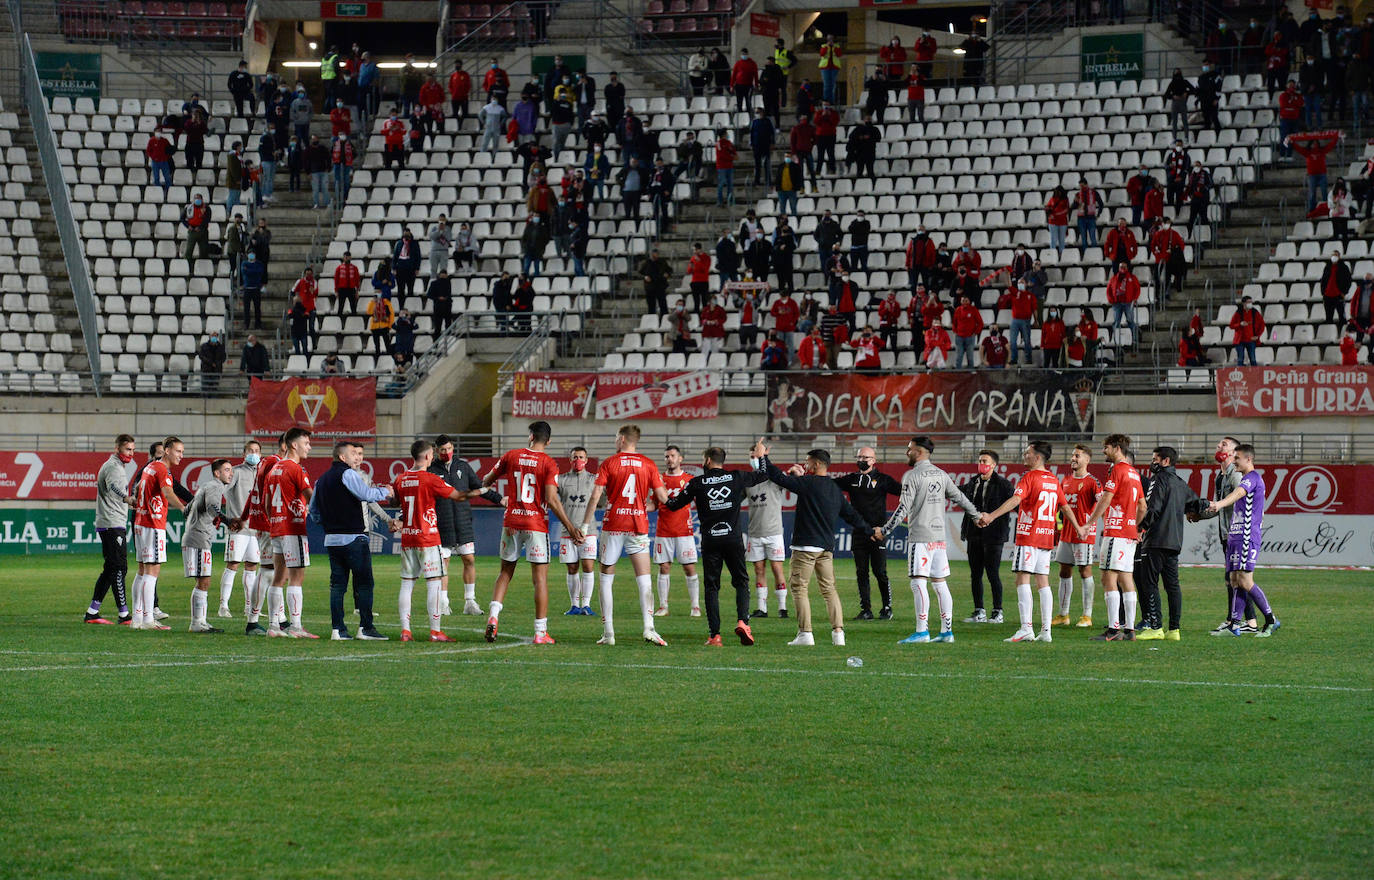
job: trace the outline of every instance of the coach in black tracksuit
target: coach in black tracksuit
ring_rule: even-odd
[[[1142,632],[1146,629],[1162,629],[1162,616],[1159,595],[1159,579],[1163,580],[1169,607],[1168,630],[1178,630],[1181,622],[1181,590],[1178,571],[1178,559],[1183,539],[1185,516],[1189,503],[1198,497],[1177,473],[1175,467],[1177,452],[1173,447],[1161,446],[1153,451],[1151,475],[1146,492],[1147,513],[1140,525],[1142,536],[1141,544],[1145,549],[1144,580],[1137,579],[1137,588],[1140,593],[1142,620]]]
[[[888,495],[901,496],[901,485],[899,481],[876,469],[876,455],[872,448],[860,448],[856,465],[859,471],[834,478],[835,482],[848,493],[851,504],[872,528],[886,524],[888,516],[886,499]],[[854,531],[852,544],[861,609],[855,620],[873,620],[869,578],[870,568],[879,588],[882,604],[878,617],[884,620],[892,619],[891,592],[886,565],[885,542],[875,541],[871,529],[867,532]]]
[[[769,476],[759,471],[727,471],[723,469],[726,455],[722,448],[712,447],[705,451],[702,474],[691,479],[681,492],[670,498],[665,505],[669,510],[679,510],[691,503],[696,504],[702,539],[701,551],[704,570],[706,609],[711,640],[718,641],[720,633],[719,597],[722,563],[729,570],[736,597],[737,623],[735,631],[744,645],[752,645],[754,641],[749,627],[750,581],[745,559],[745,549],[738,523],[741,505],[746,496],[747,488],[767,481]]]
[[[1000,564],[1004,546],[1009,537],[1010,512],[991,522],[984,528],[978,528],[967,514],[963,517],[960,535],[966,546],[971,575],[971,585],[974,610],[969,622],[986,622],[989,618],[985,610],[982,579],[986,573],[993,604],[991,619],[1000,623],[1003,590],[1000,575]],[[1010,482],[995,470],[998,460],[996,454],[989,449],[979,453],[980,474],[960,485],[960,489],[981,513],[995,510],[1011,498],[1014,490]],[[987,473],[980,472],[986,466]]]

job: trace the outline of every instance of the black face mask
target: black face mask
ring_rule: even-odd
[[[868,461],[861,460],[856,461],[856,466],[860,472],[865,472],[870,469],[871,465]]]
[[[1157,475],[1161,472],[1166,469],[1167,465],[1156,462],[1150,464],[1149,470],[1152,475]]]

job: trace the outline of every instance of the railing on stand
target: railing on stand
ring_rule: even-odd
[[[596,31],[601,42],[616,47],[625,57],[628,62],[626,69],[641,76],[666,80],[676,95],[690,96],[686,65],[688,55],[682,48],[654,35],[641,26],[639,18],[605,0],[596,0]]]
[[[554,316],[545,314],[537,317],[537,323],[532,326],[528,335],[502,365],[498,370],[498,389],[502,392],[508,392],[515,375],[519,372],[546,367],[547,363],[534,363],[538,355],[542,353],[552,335],[554,320]]]
[[[470,59],[464,66],[473,76],[475,92],[480,86],[479,65],[488,58],[497,56],[528,43],[532,34],[529,19],[512,19],[509,13],[523,7],[524,3],[510,3],[495,9],[492,15],[469,29],[467,33],[450,43],[435,58],[436,70],[447,73],[453,58]],[[442,31],[447,27],[447,14],[441,22],[441,37],[447,37]],[[513,30],[506,26],[514,23]]]

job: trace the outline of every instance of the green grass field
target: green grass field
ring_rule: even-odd
[[[1374,672],[1363,610],[1369,572],[1270,572],[1260,578],[1285,626],[1272,640],[1207,637],[1223,606],[1216,570],[1185,570],[1184,641],[1100,644],[1069,628],[1051,645],[1003,645],[1015,626],[958,626],[954,645],[897,646],[912,620],[910,591],[897,590],[897,621],[849,624],[849,647],[788,648],[792,621],[759,621],[757,647],[704,648],[705,620],[689,619],[680,571],[675,575],[673,615],[658,622],[667,650],[639,642],[633,582],[623,570],[617,600],[619,646],[598,649],[599,619],[555,616],[566,609],[561,568],[553,571],[554,647],[528,646],[532,618],[527,568],[516,579],[497,646],[483,642],[479,618],[449,618],[456,645],[244,639],[238,618],[223,637],[186,634],[189,587],[176,575],[160,583],[171,632],[145,633],[79,623],[99,561],[93,556],[6,560],[0,571],[0,796],[5,800],[0,877],[565,877],[569,878],[886,877],[1369,877],[1374,848]],[[327,635],[327,572],[317,564],[307,581],[306,626]],[[380,560],[377,605],[385,631],[396,636],[396,562]],[[956,613],[968,614],[967,566],[955,563]],[[848,614],[857,611],[851,562],[838,563]],[[479,599],[488,600],[495,564],[481,561]]]

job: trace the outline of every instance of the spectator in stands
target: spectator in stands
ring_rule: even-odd
[[[293,348],[293,353],[309,357],[310,352],[309,339],[309,314],[299,295],[295,295],[292,299],[285,316],[289,323],[289,330]]]
[[[1168,202],[1175,211],[1181,210],[1191,161],[1189,155],[1183,145],[1182,140],[1176,139],[1174,143],[1166,153],[1164,159]]]
[[[561,55],[556,54],[550,69],[546,72],[544,80],[544,97],[547,103],[552,101],[560,85],[570,84],[572,72],[570,66],[566,63]]]
[[[1138,243],[1133,232],[1128,228],[1126,219],[1122,217],[1117,220],[1116,226],[1108,232],[1102,247],[1104,260],[1110,265],[1131,264],[1136,258],[1138,251]]]
[[[944,369],[948,362],[948,354],[952,346],[949,334],[942,324],[938,324],[924,331],[924,348],[921,358],[923,364],[930,370]]]
[[[952,302],[958,302],[961,297],[966,297],[976,304],[981,304],[981,285],[976,270],[971,271],[968,266],[961,266],[957,269],[954,282],[950,292]]]
[[[1352,51],[1346,69],[1346,81],[1350,96],[1353,119],[1362,125],[1369,122],[1369,98],[1373,74],[1369,62],[1370,54],[1374,49],[1374,24],[1369,23],[1367,15],[1365,26],[1362,30],[1365,49],[1361,51]]]
[[[260,188],[261,178],[261,171],[251,159],[244,158],[241,181],[242,192],[250,193],[252,202],[258,208],[263,207]]]
[[[181,222],[187,234],[184,257],[188,261],[193,261],[197,250],[201,258],[209,257],[209,230],[211,219],[210,209],[201,193],[197,192],[193,196],[191,203],[183,208]]]
[[[748,48],[741,48],[740,56],[733,66],[730,79],[730,85],[736,99],[736,112],[748,113],[752,106],[752,95],[758,84],[758,78],[759,70],[756,62],[750,58]]]
[[[1259,309],[1255,308],[1251,297],[1247,296],[1242,299],[1241,308],[1232,316],[1230,327],[1234,331],[1233,344],[1236,352],[1237,366],[1244,366],[1245,358],[1248,353],[1251,366],[1257,366],[1256,349],[1258,342],[1263,339],[1266,328],[1265,323]]]
[[[1189,213],[1188,229],[1191,238],[1195,224],[1200,221],[1205,224],[1208,222],[1207,214],[1213,182],[1210,172],[1203,168],[1200,161],[1195,161],[1186,184],[1186,193],[1189,203]]]
[[[418,91],[418,105],[424,109],[428,123],[434,127],[442,127],[444,90],[432,73],[425,75]],[[435,133],[432,127],[430,134]]]
[[[266,272],[271,262],[271,245],[272,233],[268,227],[266,217],[259,216],[256,227],[249,237],[249,249],[257,254],[258,259],[264,267],[264,280],[266,277]]]
[[[794,290],[795,257],[798,246],[798,238],[785,216],[781,216],[772,238],[772,268],[778,279],[778,289],[789,293]]]
[[[895,291],[889,290],[887,295],[879,305],[878,312],[879,328],[878,332],[886,349],[896,351],[899,326],[902,310]]]
[[[764,114],[772,119],[776,128],[781,129],[780,109],[785,102],[786,76],[774,57],[768,57],[760,73],[758,86],[762,96]]]
[[[883,343],[881,339],[874,334],[872,327],[866,325],[860,332],[858,336],[850,339],[844,346],[855,352],[854,369],[861,374],[874,375],[882,369],[881,354]]]
[[[525,206],[528,212],[540,215],[546,224],[550,222],[553,216],[556,203],[556,196],[548,182],[546,177],[540,175],[528,192]]]
[[[972,245],[971,240],[966,236],[960,250],[952,259],[951,268],[957,273],[959,269],[966,269],[976,282],[982,267],[982,256]]]
[[[1374,272],[1367,271],[1363,279],[1358,281],[1351,296],[1349,311],[1351,325],[1355,328],[1357,341],[1361,341],[1369,334],[1370,360],[1374,364]]]
[[[772,177],[771,153],[776,132],[774,124],[767,116],[763,108],[759,108],[749,128],[750,146],[754,159],[754,170],[753,183],[755,187],[768,185]]]
[[[375,354],[392,353],[391,329],[395,321],[395,311],[390,300],[381,289],[378,289],[371,301],[367,304],[366,313],[369,319],[368,324]]]
[[[631,158],[628,163],[616,174],[616,179],[621,187],[622,203],[625,217],[636,220],[640,218],[640,203],[647,184],[647,177],[640,166],[638,158]]]
[[[808,333],[797,346],[798,363],[800,368],[809,370],[822,368],[827,364],[829,353],[821,333],[820,325],[813,325]]]
[[[801,312],[800,306],[792,297],[792,291],[789,287],[782,290],[782,295],[769,307],[769,313],[774,321],[774,328],[791,351],[796,347],[796,338]]]
[[[185,136],[185,143],[184,152],[187,170],[191,172],[193,181],[197,172],[203,167],[205,146],[205,139],[208,129],[205,110],[197,105],[184,119],[180,133]]]
[[[1072,368],[1081,368],[1085,366],[1086,346],[1079,330],[1076,326],[1070,330],[1064,348],[1065,366]]]
[[[335,292],[334,296],[335,312],[340,315],[344,314],[344,303],[348,305],[348,315],[356,312],[361,275],[357,266],[352,263],[350,253],[345,251],[341,263],[335,268],[333,276]]]
[[[284,158],[288,168],[289,175],[288,192],[296,192],[302,190],[302,176],[306,168],[306,147],[292,134],[285,150]],[[273,134],[273,140],[277,140],[277,135]]]
[[[886,80],[876,75],[865,81],[864,85],[866,92],[864,107],[865,114],[871,117],[877,125],[882,125],[885,120],[885,112],[889,104],[889,96]]]
[[[232,220],[224,225],[222,244],[222,252],[229,263],[229,272],[231,279],[237,279],[241,262],[249,249],[249,232],[244,220],[242,213],[236,212],[233,216]]]
[[[1036,321],[1040,320],[1044,304],[1048,296],[1049,281],[1048,274],[1040,260],[1034,260],[1031,264],[1031,268],[1018,279],[1012,273],[1012,279],[1017,280],[1024,279],[1036,300]]]
[[[789,356],[786,348],[778,337],[775,331],[770,331],[761,348],[760,363],[760,368],[765,371],[776,370],[786,370],[789,364]]]
[[[301,278],[296,281],[292,289],[292,293],[297,300],[302,303],[305,309],[307,330],[315,346],[318,342],[318,312],[317,308],[318,292],[318,285],[312,268],[306,267],[303,271]]]
[[[1179,354],[1177,366],[1182,367],[1206,367],[1207,361],[1201,343],[1200,338],[1195,328],[1191,326],[1184,331],[1178,346]]]
[[[1149,241],[1149,248],[1153,258],[1153,280],[1157,294],[1161,301],[1165,299],[1173,281],[1177,281],[1177,291],[1182,292],[1182,278],[1174,279],[1171,274],[1171,263],[1175,251],[1179,252],[1179,260],[1185,262],[1182,254],[1185,244],[1181,235],[1172,228],[1171,220],[1165,217],[1151,235]]]
[[[922,223],[905,247],[904,266],[907,271],[909,287],[914,294],[918,284],[931,285],[936,253],[936,246]]]
[[[429,240],[429,274],[433,277],[438,275],[441,270],[447,267],[451,254],[452,246],[451,231],[445,214],[440,214],[439,218],[430,228],[428,236]]]
[[[1055,248],[1058,256],[1062,257],[1066,241],[1066,235],[1070,205],[1067,193],[1063,186],[1056,186],[1045,205],[1046,219],[1049,231],[1051,247]]]
[[[871,117],[866,114],[861,117],[861,122],[852,128],[847,138],[847,160],[850,164],[852,173],[856,176],[863,175],[866,170],[869,180],[876,180],[875,166],[877,145],[882,139],[881,132],[872,122]]]
[[[705,307],[700,310],[701,332],[700,350],[708,360],[714,352],[722,349],[726,333],[725,329],[726,311],[715,297],[707,297]]]
[[[392,268],[392,261],[390,257],[380,260],[370,280],[374,295],[384,296],[389,302],[394,295],[397,285],[397,280]]]
[[[1338,334],[1346,323],[1344,312],[1345,301],[1353,283],[1353,276],[1350,266],[1343,258],[1340,250],[1333,250],[1330,255],[1328,264],[1323,268],[1318,285],[1325,311],[1325,320],[1335,325]]]
[[[254,96],[255,84],[252,75],[248,73],[246,60],[241,60],[234,71],[229,74],[227,82],[227,87],[236,105],[236,117],[250,119],[256,115],[256,104]]]
[[[693,301],[693,308],[698,312],[702,312],[710,296],[709,284],[711,269],[711,258],[699,241],[693,245],[693,253],[689,259],[688,268],[690,288]]]
[[[383,137],[383,164],[386,169],[391,169],[393,162],[401,169],[405,168],[406,162],[405,150],[407,130],[406,123],[400,118],[398,108],[393,106],[386,121],[382,123],[381,133]],[[485,139],[482,148],[487,148]],[[491,154],[494,156],[494,146]],[[500,108],[503,115],[504,109]]]
[[[703,97],[707,86],[711,79],[710,63],[704,47],[697,47],[696,51],[689,57],[687,64],[688,77],[693,97]]]
[[[861,286],[845,271],[840,275],[833,300],[841,317],[845,319],[851,332],[855,329],[857,306],[862,290]]]
[[[823,103],[821,109],[817,111],[814,118],[816,153],[817,151],[816,170],[818,174],[822,172],[832,175],[836,174],[835,146],[840,118],[837,112],[828,101]]]
[[[986,54],[988,50],[988,44],[977,31],[961,42],[959,48],[964,49],[963,62],[963,75],[962,82],[966,85],[980,85],[983,81]]]
[[[1082,341],[1084,348],[1083,364],[1090,367],[1095,366],[1097,361],[1096,354],[1100,338],[1100,328],[1092,309],[1085,307],[1080,312],[1079,321],[1075,328],[1075,335]]]
[[[1219,118],[1219,112],[1222,96],[1222,76],[1210,65],[1204,62],[1195,92],[1199,108],[1203,117],[1202,124],[1204,128],[1211,127],[1215,133],[1220,134],[1221,128]],[[1195,131],[1192,138],[1196,139]]]
[[[425,298],[430,302],[435,332],[441,335],[453,320],[452,309],[453,298],[452,283],[446,267],[441,269],[437,275],[431,279],[425,293]]]
[[[289,106],[289,120],[298,139],[304,142],[310,137],[310,127],[313,114],[313,106],[303,86],[298,88]]]
[[[647,258],[641,264],[638,270],[644,285],[644,290],[648,311],[661,316],[667,314],[667,292],[672,274],[672,270],[666,260],[662,258],[658,248],[654,247]]]
[[[575,119],[575,111],[570,88],[566,86],[558,86],[549,107],[549,113],[552,135],[552,149],[554,157],[559,157],[566,147],[567,141],[573,130]]]
[[[281,151],[278,147],[274,133],[270,130],[265,130],[260,137],[258,150],[260,174],[260,196],[263,203],[273,202],[274,196],[275,176],[278,162],[281,157]]]
[[[378,65],[372,58],[369,52],[362,52],[357,81],[359,97],[365,115],[370,118],[376,115],[380,105],[380,71]]]
[[[748,350],[752,349],[756,343],[758,328],[756,313],[758,309],[758,297],[755,291],[747,290],[739,295],[736,303],[739,313],[739,326],[737,331],[741,348]],[[746,275],[744,280],[752,280],[752,276]]]
[[[918,344],[923,342],[924,330],[944,322],[945,305],[934,291],[928,292],[918,288],[917,294],[914,298],[909,309],[913,313],[912,328],[913,336],[919,337],[915,340]]]
[[[451,106],[451,115],[458,120],[459,129],[469,112],[469,103],[472,83],[470,75],[464,70],[460,59],[454,58],[454,71],[450,75],[448,81],[448,89]]]
[[[1024,350],[1026,365],[1032,364],[1031,325],[1037,306],[1037,300],[1028,288],[1027,282],[1023,279],[1016,283],[1015,290],[1011,293],[1008,306],[1011,312],[1011,343],[1010,360],[1013,365],[1021,365],[1020,354]]]
[[[806,114],[800,114],[789,132],[789,145],[800,169],[804,171],[801,190],[810,191],[811,187],[805,180],[805,175],[809,175],[814,178],[816,171],[816,166],[812,154],[815,142],[815,129]]]
[[[275,138],[278,143],[285,143],[290,135],[290,107],[291,99],[285,88],[281,87],[276,93],[264,102],[264,113],[267,125],[273,129]]]
[[[249,334],[243,346],[240,356],[240,372],[251,378],[255,377],[260,378],[264,376],[270,367],[268,351],[259,341],[256,335]]]
[[[462,222],[454,239],[452,252],[456,267],[460,269],[466,266],[468,275],[475,272],[477,259],[480,248],[480,243],[468,222]]]
[[[1041,328],[1041,346],[1043,367],[1057,369],[1063,366],[1063,358],[1067,332],[1067,328],[1057,308],[1051,307],[1046,310],[1046,316]]]
[[[333,172],[335,193],[341,205],[346,201],[351,181],[352,171],[356,157],[356,152],[352,142],[348,138],[340,136],[335,139],[330,151],[331,164]]]
[[[579,130],[590,118],[595,106],[597,98],[597,88],[595,79],[582,70],[574,75],[574,94]]]
[[[744,260],[745,264],[754,278],[761,282],[766,282],[773,264],[773,247],[771,241],[766,238],[762,227],[757,227],[751,237],[745,240]]]
[[[311,208],[316,209],[329,207],[330,199],[329,178],[332,167],[331,152],[320,141],[319,136],[312,136],[305,157],[306,171],[311,175]]]
[[[820,309],[820,305],[811,292],[805,291],[798,306],[800,315],[800,319],[797,326],[800,334],[804,335],[809,333],[813,327],[818,325]]]
[[[503,104],[491,98],[477,114],[482,127],[483,134],[480,149],[488,151],[490,156],[494,159],[505,132],[506,124],[510,116]],[[392,119],[398,121],[393,113]],[[391,166],[388,160],[387,167]],[[401,136],[403,140],[403,128]]]
[[[1336,146],[1343,137],[1338,132],[1324,135],[1298,135],[1287,138],[1284,143],[1289,146],[1305,159],[1306,167],[1307,210],[1310,214],[1320,201],[1326,201],[1328,197],[1327,180],[1327,156]]]
[[[200,371],[202,375],[202,390],[208,394],[213,394],[217,390],[224,365],[227,359],[226,350],[218,332],[212,332],[199,348]]]
[[[521,262],[521,270],[523,275],[536,278],[542,270],[544,254],[551,239],[551,232],[544,216],[539,213],[531,213],[528,217],[521,238],[522,253]]]
[[[1348,242],[1352,234],[1352,198],[1347,183],[1343,177],[1338,176],[1330,191],[1327,202],[1328,206],[1328,214],[1333,226],[1333,230],[1344,242]]]
[[[716,184],[716,200],[717,206],[731,205],[735,205],[734,184],[734,167],[737,151],[726,130],[722,129],[717,132],[715,152]]]
[[[923,123],[926,99],[925,86],[926,77],[921,73],[919,64],[912,64],[910,73],[906,82],[907,103],[909,114],[909,121]]]
[[[1171,132],[1175,140],[1181,140],[1183,136],[1191,134],[1189,126],[1189,115],[1187,105],[1189,95],[1195,93],[1195,89],[1183,75],[1181,69],[1176,68],[1170,81],[1163,94],[1163,98],[1168,108]]]
[[[486,93],[486,99],[488,103],[494,102],[503,106],[510,89],[510,80],[506,71],[499,66],[496,58],[492,58],[483,77],[483,88]]]
[[[1070,207],[1077,212],[1078,243],[1080,250],[1098,245],[1097,224],[1103,205],[1100,193],[1094,189],[1084,180],[1080,184]],[[1015,329],[1013,329],[1013,344],[1015,339]]]
[[[1292,160],[1293,150],[1289,138],[1301,130],[1305,101],[1298,89],[1297,81],[1290,79],[1278,100],[1278,125],[1280,144],[1280,157],[1285,160]]]
[[[784,162],[780,165],[773,184],[777,194],[780,215],[789,211],[794,218],[800,219],[798,209],[798,197],[805,187],[805,173],[802,165],[794,154],[789,153],[784,158]]]
[[[608,129],[618,133],[620,124],[625,111],[625,99],[626,91],[624,83],[620,81],[616,71],[610,71],[608,81],[602,92],[605,108],[605,116]]]
[[[611,164],[609,158],[605,155],[602,144],[594,144],[589,152],[584,164],[585,177],[588,182],[590,203],[594,205],[605,196],[605,189],[611,177]]]
[[[869,245],[872,232],[872,225],[866,218],[864,210],[860,209],[846,230],[850,240],[849,257],[851,269],[869,271]]]
[[[717,272],[722,282],[728,283],[738,280],[740,263],[740,256],[733,237],[729,230],[723,230],[715,246],[715,260]]]
[[[1148,168],[1142,163],[1137,172],[1126,182],[1127,194],[1131,207],[1131,225],[1138,226],[1143,226],[1146,196],[1155,183],[1149,172]]]
[[[879,64],[876,72],[879,77],[885,81],[885,87],[894,89],[899,87],[903,78],[903,69],[907,60],[907,51],[901,44],[900,37],[894,35],[890,39],[888,44],[880,48],[878,54]]]
[[[977,367],[975,355],[978,338],[985,326],[979,309],[975,307],[969,297],[965,295],[959,298],[959,305],[955,308],[952,321],[955,337],[954,341],[956,354],[954,368],[966,367],[970,369]]]
[[[399,306],[404,307],[405,299],[413,294],[415,281],[420,267],[420,248],[411,231],[405,227],[401,238],[393,244],[391,266],[395,273],[396,287],[396,294]]]
[[[817,246],[818,257],[824,258],[831,253],[843,237],[843,229],[827,207],[819,220],[813,233]]]
[[[682,140],[676,145],[678,164],[671,169],[675,179],[695,182],[700,180],[702,176],[702,160],[703,152],[701,144],[696,139],[695,132],[689,130],[684,133]]]
[[[393,343],[393,354],[401,356],[408,362],[413,359],[414,351],[416,326],[412,315],[408,310],[402,309],[393,325],[394,338]]]
[[[349,138],[352,134],[352,115],[350,111],[345,105],[342,99],[336,99],[329,114],[332,142],[340,137]]]
[[[696,345],[691,335],[690,316],[682,299],[678,299],[675,303],[670,318],[672,341],[671,352],[686,354],[692,352]]]
[[[1262,48],[1266,86],[1270,100],[1272,101],[1276,91],[1282,91],[1287,83],[1290,66],[1290,47],[1281,30],[1275,29],[1270,40]]]
[[[262,289],[266,279],[266,266],[258,259],[255,251],[250,251],[247,259],[240,267],[240,280],[242,285],[244,302],[243,308],[244,326],[262,329],[261,312],[261,299]]]
[[[1339,344],[1342,366],[1358,366],[1358,343],[1356,339],[1356,331],[1353,323],[1346,327]]]
[[[412,109],[408,119],[409,129],[407,134],[408,148],[408,155],[424,152],[425,139],[429,130],[429,118],[424,108],[417,103]]]
[[[838,306],[830,305],[821,317],[819,324],[821,335],[827,350],[827,364],[833,367],[838,350],[848,341],[850,329],[849,323],[844,315],[840,313]]]
[[[1236,57],[1239,46],[1236,36],[1229,29],[1226,20],[1219,20],[1215,28],[1206,35],[1204,43],[1206,61],[1215,67],[1219,75],[1225,75],[1236,70]]]
[[[989,329],[989,334],[982,340],[981,349],[983,366],[993,369],[1005,369],[1008,358],[1008,343],[999,326],[994,323]]]
[[[1112,328],[1115,333],[1124,319],[1131,331],[1133,341],[1137,341],[1138,331],[1135,315],[1135,304],[1139,300],[1141,291],[1139,282],[1127,261],[1119,261],[1115,272],[1108,282],[1106,291],[1107,301],[1113,308]]]
[[[1239,72],[1243,75],[1252,75],[1261,73],[1264,66],[1264,29],[1252,15],[1247,27],[1239,36]]]
[[[324,375],[342,375],[344,371],[342,362],[336,353],[330,353],[324,359],[321,364],[321,373]]]
[[[399,101],[402,113],[408,116],[419,103],[419,96],[423,81],[422,75],[414,63],[414,54],[406,53],[402,69]]]
[[[822,82],[822,96],[824,101],[833,104],[838,103],[837,90],[837,84],[842,63],[842,52],[841,47],[837,45],[833,34],[828,34],[824,42],[818,49],[818,66],[821,72]]]
[[[648,174],[645,192],[649,198],[653,217],[659,237],[672,230],[671,224],[673,193],[676,182],[671,171],[666,165],[662,156],[657,156],[654,161],[654,165]]]
[[[145,147],[145,151],[151,171],[151,184],[155,186],[161,181],[165,194],[171,187],[171,166],[172,144],[164,135],[163,130],[160,126],[148,141]],[[231,191],[237,192],[236,186],[229,184]]]
[[[1142,235],[1142,241],[1147,244],[1152,233],[1163,219],[1164,205],[1164,198],[1163,189],[1154,178],[1150,177],[1147,182],[1147,186],[1144,193],[1142,207],[1142,216],[1140,224]]]
[[[730,85],[731,67],[728,61],[718,48],[712,48],[706,63],[706,68],[710,78],[709,83],[713,89],[713,94],[719,96],[727,94]]]

